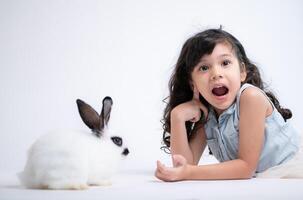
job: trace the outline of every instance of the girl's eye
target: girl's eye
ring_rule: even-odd
[[[231,63],[229,60],[224,60],[222,63],[223,66],[227,66],[228,65]]]
[[[203,72],[208,70],[210,68],[208,66],[204,65],[199,67],[199,71],[203,71]]]

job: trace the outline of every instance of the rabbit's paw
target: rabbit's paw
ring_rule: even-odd
[[[98,180],[100,181],[96,181],[94,182],[89,184],[89,185],[94,186],[111,186],[112,184],[113,183],[109,180]]]
[[[51,189],[55,190],[59,189],[60,191],[60,189],[67,190],[84,190],[89,188],[87,184],[67,184],[61,185],[52,184],[48,185],[43,185],[41,189]]]

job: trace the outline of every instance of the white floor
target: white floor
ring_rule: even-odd
[[[200,199],[210,200],[213,199],[222,199],[226,200],[230,199],[234,200],[241,199],[249,200],[262,199],[273,199],[278,200],[280,199],[303,200],[303,179],[258,179],[242,180],[220,181],[190,181],[170,183],[165,183],[158,180],[153,176],[154,172],[154,167],[150,163],[146,163],[139,166],[130,166],[113,177],[113,185],[104,187],[92,187],[87,190],[77,191],[68,191],[32,190],[21,187],[14,172],[0,173],[0,200],[16,200],[20,199],[24,200],[28,199],[47,200],[74,199],[72,200],[85,199],[138,199],[142,200],[153,199],[178,199],[176,200],[189,199],[193,200]],[[214,160],[210,157],[206,157],[206,162],[211,162]]]

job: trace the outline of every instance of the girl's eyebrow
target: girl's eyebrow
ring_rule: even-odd
[[[233,55],[231,54],[225,53],[227,54],[222,54],[217,57],[217,58],[226,57],[230,57]],[[199,62],[199,63],[203,62],[207,62],[207,60],[202,58]]]
[[[224,54],[217,56],[220,57],[227,57],[225,56],[231,57],[233,55],[229,54]]]

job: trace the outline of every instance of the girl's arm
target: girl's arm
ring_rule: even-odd
[[[200,159],[205,149],[206,145],[206,138],[203,126],[202,128],[198,129],[197,132],[192,135],[190,139],[190,147],[192,151],[193,155],[194,163],[196,165],[198,165]]]
[[[238,159],[232,160],[217,164],[196,166],[187,164],[186,160],[181,157],[176,156],[175,158],[179,164],[178,167],[171,168],[165,166],[158,161],[156,175],[160,179],[165,181],[188,180],[192,180],[197,179],[201,180],[206,179],[242,179],[251,178],[257,168],[258,162],[263,145],[265,120],[266,116],[272,112],[272,106],[262,92],[255,88],[248,88],[241,94],[240,105],[239,140],[239,148]]]
[[[188,163],[193,165],[197,165],[204,150],[206,145],[205,133],[203,128],[198,129],[197,132],[192,135],[188,143],[188,140],[186,132],[185,122],[181,120],[175,119],[172,116],[171,123],[172,124],[171,131],[171,139],[170,137],[171,145],[171,151],[172,155],[176,155],[177,154],[182,155],[186,159]],[[173,162],[173,163],[175,167],[175,162]]]
[[[185,122],[187,121],[198,122],[201,116],[201,109],[204,113],[204,115],[207,115],[207,110],[205,106],[200,102],[199,97],[199,92],[195,86],[193,89],[193,98],[191,101],[181,104],[174,108],[171,112],[171,134],[170,141],[171,145],[170,149],[173,156],[177,154],[182,155],[186,159],[189,164],[197,165],[206,145],[206,139],[203,127],[199,129],[195,132],[188,141],[186,130]],[[176,164],[173,159],[173,165],[176,166]]]

